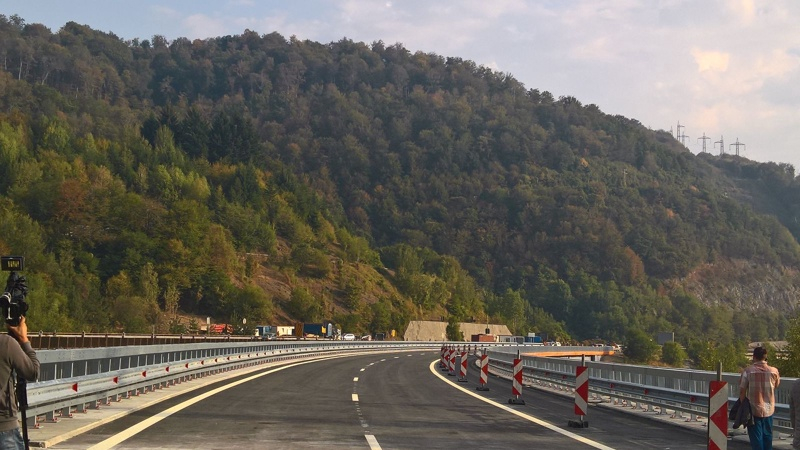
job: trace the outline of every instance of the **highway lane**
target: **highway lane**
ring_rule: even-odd
[[[588,418],[592,427],[584,429],[566,428],[567,420],[572,419],[572,401],[553,394],[525,389],[523,395],[528,405],[507,405],[511,390],[509,381],[490,377],[488,397],[504,407],[530,415],[553,425],[549,428],[518,416],[457,389],[451,383],[474,393],[478,373],[470,366],[470,383],[459,383],[436,368],[431,372],[431,362],[438,358],[438,352],[407,351],[329,359],[262,370],[211,385],[135,413],[52,447],[58,449],[115,448],[122,449],[228,449],[232,448],[257,449],[353,448],[414,449],[418,448],[503,449],[548,447],[552,449],[606,448],[632,449],[645,448],[675,449],[706,448],[704,435],[677,427],[667,427],[649,419],[593,407]],[[750,448],[737,442],[729,442],[729,449]]]

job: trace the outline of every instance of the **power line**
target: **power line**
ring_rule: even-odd
[[[740,143],[738,140],[738,138],[737,136],[736,142],[732,144],[730,144],[730,146],[734,146],[736,149],[736,156],[739,156],[739,148],[740,146],[745,147],[745,151],[746,150],[746,146],[744,143]]]
[[[706,136],[704,132],[703,135],[701,138],[697,138],[698,140],[702,140],[702,152],[705,153],[706,151],[706,140],[710,140],[711,138]]]
[[[714,148],[716,148],[716,144],[720,143],[720,156],[725,154],[724,149],[724,143],[723,136],[721,136],[720,140],[714,142]]]

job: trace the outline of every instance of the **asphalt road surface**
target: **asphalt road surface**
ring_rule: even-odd
[[[489,392],[476,391],[479,375],[471,363],[466,384],[438,369],[438,352],[402,352],[327,358],[263,369],[216,383],[141,410],[51,447],[57,449],[461,449],[516,449],[545,448],[549,450],[570,449],[703,449],[707,447],[704,433],[662,423],[639,414],[628,414],[605,408],[591,407],[587,417],[589,428],[569,428],[566,423],[573,418],[573,400],[556,394],[532,389],[523,390],[524,405],[510,405],[511,385],[509,381],[489,376]],[[728,441],[730,450],[750,448],[745,442]]]

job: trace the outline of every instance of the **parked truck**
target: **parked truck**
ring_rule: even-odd
[[[209,329],[211,334],[233,334],[233,326],[229,324],[211,324]]]
[[[528,335],[524,337],[524,342],[527,344],[538,345],[544,345],[544,342],[541,336],[537,336],[536,333],[528,333]]]
[[[298,338],[313,338],[336,339],[338,335],[338,330],[331,321],[324,321],[320,323],[298,323],[295,327],[295,333]]]

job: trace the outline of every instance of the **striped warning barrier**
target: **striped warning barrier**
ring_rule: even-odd
[[[480,373],[480,379],[479,386],[475,390],[486,391],[490,390],[487,386],[488,380],[488,363],[489,365],[488,355],[484,349],[484,353],[480,357],[479,361]]]
[[[455,376],[456,357],[456,353],[455,349],[452,349],[450,353],[449,366],[448,376]]]
[[[525,404],[524,400],[520,398],[522,391],[522,360],[519,356],[513,360],[513,370],[512,393],[513,397],[509,399],[509,404]]]
[[[571,420],[567,423],[570,427],[583,428],[588,428],[588,422],[584,421],[584,417],[587,413],[588,409],[588,390],[589,372],[586,366],[581,365],[576,367],[575,397],[574,414],[578,416],[578,420]]]
[[[575,414],[579,416],[583,416],[587,414],[588,400],[588,368],[585,366],[577,366],[576,371],[575,405]]]
[[[445,360],[446,347],[443,345],[440,350],[440,365],[439,363],[440,368],[444,368],[446,367]]]
[[[708,450],[727,450],[728,403],[727,388],[727,382],[721,381],[710,381],[709,392],[709,405],[708,409],[709,413],[708,434]]]
[[[466,351],[462,351],[460,355],[460,368],[458,382],[467,382],[467,364],[468,360]]]

